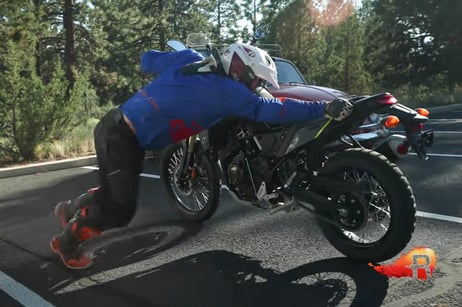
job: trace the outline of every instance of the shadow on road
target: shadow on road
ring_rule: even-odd
[[[96,256],[94,268],[79,272],[65,270],[55,255],[49,251],[47,243],[52,234],[56,233],[57,226],[52,211],[52,204],[57,200],[70,195],[78,195],[78,191],[87,187],[95,180],[95,174],[84,173],[50,180],[45,189],[42,181],[27,189],[13,189],[2,197],[2,229],[5,240],[10,246],[12,254],[8,256],[7,273],[57,306],[201,306],[342,306],[380,306],[388,290],[388,280],[366,265],[357,263],[345,258],[337,258],[310,263],[282,272],[267,266],[259,260],[227,251],[217,250],[203,252],[188,256],[187,250],[182,249],[182,243],[201,231],[201,226],[179,222],[173,216],[164,199],[157,190],[148,195],[142,195],[145,199],[142,213],[151,224],[122,230],[115,230],[88,244],[87,251]],[[170,249],[168,258],[161,252]],[[198,246],[199,250],[206,250],[206,246]],[[183,252],[176,256],[172,251]],[[167,263],[171,259],[179,259]]]
[[[263,267],[261,261],[226,251],[217,250],[195,254],[146,271],[133,274],[99,285],[98,291],[117,301],[119,306],[128,306],[132,304],[139,306],[283,306],[380,306],[386,295],[388,287],[388,279],[367,266],[346,258],[336,258],[319,261],[300,266],[285,272]],[[94,286],[61,295],[61,299],[76,299],[89,298],[94,292]]]

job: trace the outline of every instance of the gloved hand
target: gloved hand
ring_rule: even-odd
[[[200,61],[191,63],[186,65],[181,68],[181,72],[186,75],[198,74],[205,73],[215,72],[217,69],[217,64],[216,60],[214,56],[210,56]]]
[[[257,95],[262,97],[265,98],[273,99],[274,97],[266,88],[262,87],[257,87],[255,91]]]
[[[353,106],[347,99],[341,98],[337,98],[337,99],[327,102],[324,108],[324,114],[326,118],[333,119],[337,121],[340,121],[344,119],[349,116],[352,112]]]

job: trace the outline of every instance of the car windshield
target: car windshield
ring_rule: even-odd
[[[277,68],[278,78],[278,82],[279,84],[288,83],[299,83],[306,84],[306,82],[301,74],[295,66],[290,62],[279,59],[275,59],[275,63]]]

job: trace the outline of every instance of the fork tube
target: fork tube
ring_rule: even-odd
[[[182,170],[182,175],[186,175],[187,173],[188,168],[190,165],[192,157],[192,155],[194,151],[196,136],[197,135],[193,135],[188,138],[186,145],[187,146],[186,150],[186,154]]]
[[[196,135],[195,135],[188,137],[188,153],[190,153],[194,152],[194,146],[196,138]]]

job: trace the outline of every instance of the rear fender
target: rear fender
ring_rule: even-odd
[[[341,121],[332,120],[322,128],[322,129],[317,135],[315,139],[315,143],[322,146],[338,139],[343,135],[348,134],[362,125],[367,117],[372,113],[380,113],[388,109],[393,105],[397,103],[397,99],[392,95],[388,93],[384,93],[362,98],[353,102],[353,110],[350,116]]]
[[[381,113],[384,111],[397,104],[397,100],[392,94],[388,93],[382,93],[362,98],[353,102],[354,106],[354,112],[360,113],[365,117],[372,113]]]

